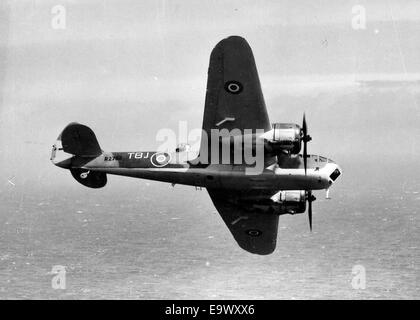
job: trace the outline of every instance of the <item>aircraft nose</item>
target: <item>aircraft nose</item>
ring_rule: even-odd
[[[329,177],[330,184],[334,183],[337,179],[342,173],[342,169],[336,164],[335,163],[331,170]]]

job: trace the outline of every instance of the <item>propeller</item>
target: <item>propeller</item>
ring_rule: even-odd
[[[308,190],[307,192],[308,210],[308,215],[309,221],[310,231],[312,231],[312,202],[316,200],[316,197],[312,194],[312,190]]]
[[[307,157],[308,159],[307,150],[307,142],[311,141],[312,139],[313,138],[309,135],[308,134],[307,125],[305,116],[305,112],[303,115],[302,130],[303,152],[303,157],[305,174],[306,176],[307,170]]]

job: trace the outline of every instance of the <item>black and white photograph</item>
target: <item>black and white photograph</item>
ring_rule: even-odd
[[[188,307],[168,302],[160,312],[161,316],[182,316],[186,319],[207,316],[253,315],[260,300],[420,300],[420,168],[420,0],[120,0],[3,0],[0,7],[0,300],[100,300],[223,301],[227,304]],[[248,301],[238,305],[228,301]]]

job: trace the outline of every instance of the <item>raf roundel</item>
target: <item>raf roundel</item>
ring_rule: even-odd
[[[227,92],[233,94],[237,94],[241,93],[243,89],[243,85],[240,82],[236,81],[227,81],[224,87]]]
[[[167,165],[170,162],[171,158],[169,154],[165,153],[156,153],[152,155],[151,159],[151,163],[156,167],[163,167]]]
[[[156,161],[160,163],[164,162],[166,158],[165,155],[161,154],[156,157]]]
[[[259,230],[255,229],[250,229],[245,232],[250,236],[255,237],[261,236],[260,235],[263,233]]]

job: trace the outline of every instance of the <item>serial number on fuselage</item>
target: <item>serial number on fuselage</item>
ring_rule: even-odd
[[[128,159],[149,159],[153,153],[151,152],[127,152]],[[104,156],[104,161],[118,161],[123,159],[123,156],[121,155],[113,155],[111,156]]]
[[[120,155],[116,156],[106,156],[104,157],[104,161],[115,161],[122,160],[122,156],[118,156]]]

